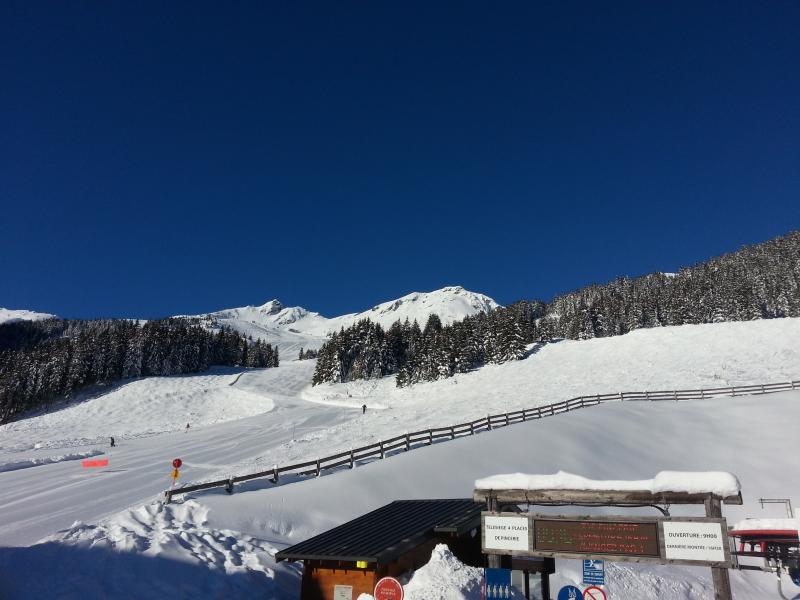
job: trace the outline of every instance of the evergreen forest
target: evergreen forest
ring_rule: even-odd
[[[491,363],[500,363],[525,357],[528,344],[562,338],[581,340],[620,335],[643,328],[800,316],[800,232],[793,233],[685,268],[676,273],[657,273],[635,278],[621,277],[602,285],[591,285],[557,297],[548,303],[537,300],[523,301],[444,326],[435,314],[422,327],[416,322],[396,322],[386,330],[379,325],[365,320],[334,333],[319,351],[313,384],[375,378],[395,374],[398,387],[448,377]]]

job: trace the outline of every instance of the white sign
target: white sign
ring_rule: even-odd
[[[714,562],[725,562],[724,544],[726,543],[721,523],[669,521],[663,521],[663,536],[665,547],[665,559],[676,560],[705,561]]]
[[[484,516],[483,545],[484,549],[529,551],[529,517]]]
[[[353,600],[353,586],[338,585],[334,585],[334,600]]]

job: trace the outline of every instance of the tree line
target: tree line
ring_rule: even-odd
[[[556,297],[549,304],[538,300],[520,302],[444,326],[436,315],[431,315],[423,329],[415,322],[395,323],[386,330],[376,323],[364,320],[332,334],[319,351],[313,384],[375,378],[395,374],[398,387],[444,378],[485,365],[523,358],[528,343],[562,338],[579,340],[620,335],[641,328],[800,316],[800,232],[793,233],[685,268],[674,274],[656,273],[636,278],[622,277],[604,285],[593,285]]]
[[[486,313],[480,313],[444,326],[437,314],[431,314],[422,329],[416,321],[395,322],[387,330],[367,319],[334,333],[318,352],[317,362],[312,382],[314,385],[324,382],[344,382],[359,379],[372,379],[396,373],[396,384],[400,387],[423,381],[430,381],[466,372],[488,363],[498,364],[522,358],[526,352],[526,346],[535,339],[536,332],[535,321],[544,314],[544,304],[538,301],[521,302]]]
[[[70,395],[90,385],[143,376],[172,375],[205,371],[212,365],[258,367],[276,367],[279,362],[278,349],[258,340],[254,342],[229,329],[210,331],[192,319],[174,319],[154,320],[143,323],[127,320],[50,320],[19,322],[0,325],[0,423],[6,423],[23,412],[46,405],[56,398]]]

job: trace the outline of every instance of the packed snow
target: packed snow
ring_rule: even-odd
[[[0,324],[22,321],[34,321],[52,318],[56,318],[56,316],[51,314],[38,312],[22,309],[8,309],[0,307]]]
[[[721,472],[660,471],[653,479],[637,480],[596,480],[565,472],[560,471],[551,475],[526,474],[520,473],[494,475],[476,480],[475,489],[492,490],[508,489],[533,490],[581,490],[604,491],[645,491],[655,494],[673,492],[680,492],[696,494],[713,494],[724,497],[737,495],[741,489],[738,479],[733,473]]]
[[[273,562],[274,552],[399,498],[470,497],[476,480],[500,472],[568,472],[598,480],[642,480],[662,470],[735,472],[740,478],[745,505],[724,507],[729,522],[764,514],[757,497],[800,497],[793,459],[800,449],[795,427],[800,417],[800,391],[749,397],[724,397],[694,402],[611,403],[441,443],[316,478],[283,478],[277,487],[261,479],[237,486],[230,496],[220,489],[193,494],[166,508],[158,502],[168,485],[172,458],[182,457],[181,482],[213,479],[313,458],[412,431],[587,394],[652,389],[679,389],[794,380],[800,379],[800,319],[642,330],[619,338],[537,345],[524,361],[492,366],[447,380],[396,389],[393,379],[309,387],[314,361],[283,361],[278,369],[225,370],[194,376],[151,378],[127,382],[57,410],[0,427],[0,464],[43,456],[96,450],[109,434],[123,441],[108,451],[108,469],[82,470],[79,461],[65,461],[0,473],[0,545],[21,547],[0,549],[0,596],[14,599],[54,597],[56,588],[67,598],[150,597],[165,591],[204,597],[255,590],[264,597],[285,600],[297,598],[298,565]],[[709,597],[708,570],[613,564],[615,597],[681,600]],[[732,573],[736,599],[770,597],[775,575]],[[184,415],[209,394],[220,402],[186,432]],[[577,564],[559,560],[557,583],[579,579]],[[691,507],[672,507],[673,515],[694,514]],[[102,576],[93,566],[105,564]]]

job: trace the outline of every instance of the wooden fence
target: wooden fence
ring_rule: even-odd
[[[165,500],[168,504],[175,496],[206,489],[222,487],[232,494],[235,484],[255,479],[266,478],[277,485],[281,474],[289,473],[305,476],[318,476],[324,471],[346,466],[353,468],[357,462],[368,458],[383,459],[387,454],[397,451],[406,451],[419,446],[431,445],[436,440],[453,439],[521,422],[539,419],[608,402],[631,401],[681,401],[705,399],[715,397],[763,394],[800,389],[800,379],[790,382],[689,390],[664,391],[625,392],[578,397],[556,403],[494,415],[461,424],[406,433],[368,445],[337,453],[326,457],[284,466],[274,466],[269,470],[243,475],[235,475],[226,479],[179,487],[165,491]]]

